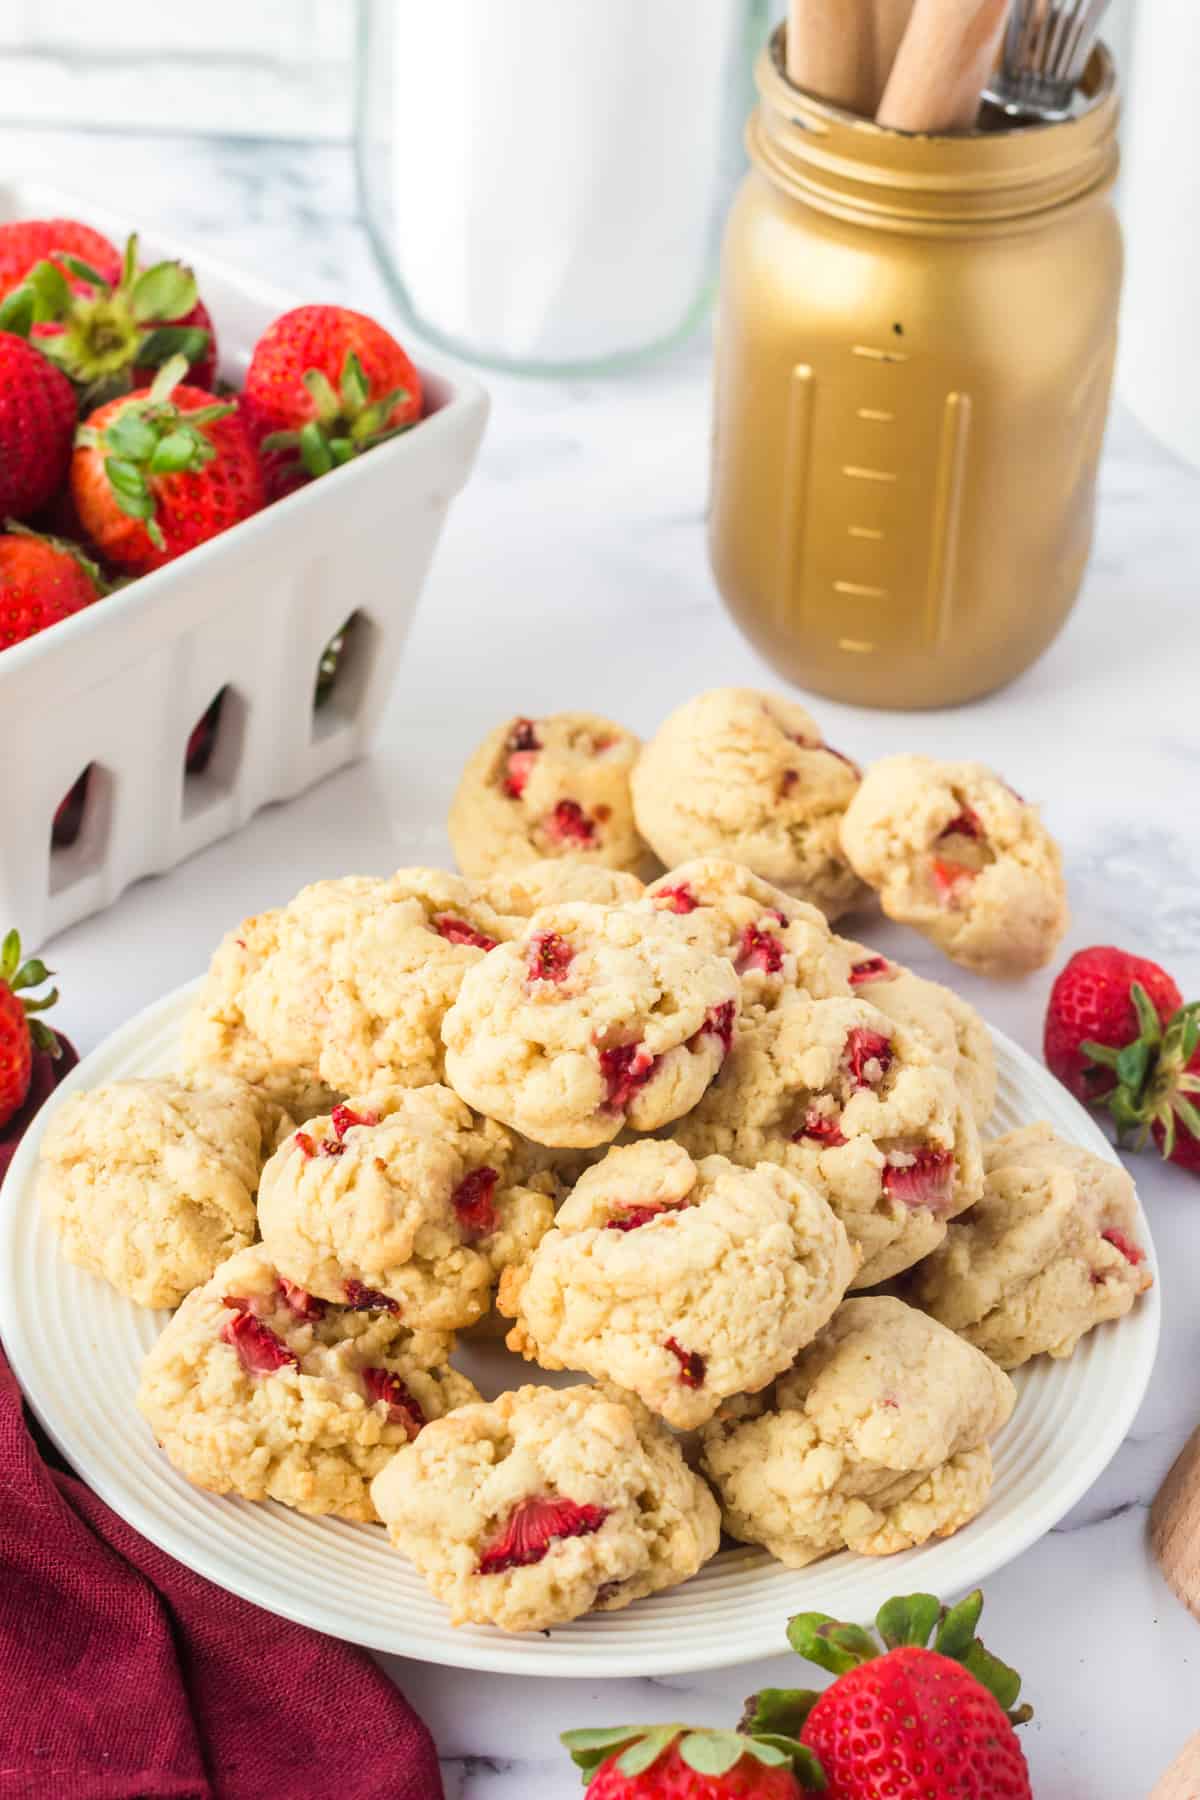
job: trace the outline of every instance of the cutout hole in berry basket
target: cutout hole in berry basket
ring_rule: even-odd
[[[364,698],[379,629],[367,615],[355,610],[323,648],[317,665],[313,694],[312,739],[318,741],[355,722]]]
[[[59,893],[101,867],[105,859],[112,823],[114,780],[112,771],[93,761],[83,769],[55,809],[50,828],[51,843],[49,885],[51,893]]]
[[[183,793],[184,817],[191,817],[232,790],[241,761],[245,739],[248,708],[245,698],[233,685],[226,684],[218,691],[192,727],[184,750]]]

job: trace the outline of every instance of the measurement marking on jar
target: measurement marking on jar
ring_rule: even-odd
[[[789,385],[788,418],[782,482],[783,501],[776,594],[776,617],[781,625],[791,626],[797,598],[802,592],[800,581],[810,486],[810,471],[815,381],[811,366],[803,363],[793,366]]]
[[[946,396],[938,458],[931,535],[931,555],[927,588],[926,642],[938,644],[945,636],[953,603],[965,473],[972,403],[969,395],[952,391]]]
[[[872,585],[854,583],[842,580],[837,580],[833,583],[834,591],[840,594],[853,597],[877,599],[886,599],[890,597],[890,589]]]
[[[892,364],[903,364],[909,360],[907,354],[895,350],[855,344],[852,348],[852,354],[858,357],[880,362]]]
[[[893,422],[895,417],[893,412],[881,409],[863,407],[857,409],[856,416],[864,420],[875,422]]]
[[[895,472],[853,465],[844,465],[842,471],[845,476],[852,479],[888,483],[894,482],[899,478]]]
[[[873,652],[875,647],[872,642],[841,637],[838,641],[838,649],[856,654],[865,654]]]
[[[851,525],[848,529],[848,535],[855,538],[873,541],[884,541],[885,533],[879,529]]]

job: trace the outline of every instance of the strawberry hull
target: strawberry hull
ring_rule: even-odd
[[[23,780],[0,788],[0,916],[20,920],[28,940],[41,942],[110,903],[135,879],[164,871],[244,824],[261,806],[291,798],[367,751],[398,668],[406,638],[451,500],[467,482],[489,412],[486,392],[471,379],[422,366],[425,415],[413,429],[294,493],[95,606],[0,655],[0,766],[22,769]],[[189,247],[144,233],[145,259],[175,257],[192,266],[215,323],[225,377],[240,384],[255,339],[298,298],[242,276]],[[0,184],[0,218],[76,216],[121,242],[134,222],[35,184]],[[69,844],[50,847],[54,814],[85,768],[91,769],[80,830]],[[189,735],[224,689],[220,727],[204,770],[183,779]],[[324,650],[352,615],[353,620],[331,690],[315,705],[316,677]]]

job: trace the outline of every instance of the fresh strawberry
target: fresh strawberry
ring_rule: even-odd
[[[309,479],[316,478],[413,425],[421,416],[422,392],[419,374],[401,346],[384,328],[365,315],[334,305],[308,305],[289,311],[269,326],[254,348],[240,401],[251,437],[264,454],[270,495],[277,497]]]
[[[252,1375],[266,1375],[288,1367],[299,1368],[299,1359],[271,1328],[249,1311],[243,1309],[243,1303],[237,1297],[225,1297],[223,1304],[232,1309],[232,1315],[223,1325],[220,1335],[223,1341],[235,1349],[244,1369]]]
[[[423,1410],[401,1377],[392,1371],[382,1367],[367,1367],[362,1370],[362,1381],[371,1401],[382,1401],[387,1404],[389,1421],[404,1425],[410,1442],[415,1439],[427,1421]]]
[[[634,1726],[566,1732],[561,1739],[587,1780],[586,1800],[794,1800],[805,1791],[822,1787],[818,1762],[804,1746],[787,1734],[700,1730],[675,1724],[659,1727]]]
[[[465,1236],[473,1240],[487,1236],[496,1231],[497,1221],[494,1203],[494,1194],[499,1179],[498,1172],[490,1167],[480,1167],[468,1173],[453,1191],[451,1201]]]
[[[51,973],[38,958],[22,959],[19,934],[11,929],[0,944],[0,1127],[6,1126],[23,1107],[30,1089],[35,1050],[57,1058],[60,1050],[55,1035],[37,1015],[51,1008],[59,997],[56,988],[39,997],[28,992],[50,978]]]
[[[1183,1005],[1177,985],[1157,964],[1105,945],[1080,952],[1068,962],[1052,988],[1045,1024],[1044,1051],[1048,1066],[1080,1099],[1108,1110],[1123,1141],[1132,1135],[1136,1149],[1152,1138],[1165,1159],[1200,1175],[1200,1002]]]
[[[64,257],[76,258],[111,276],[120,269],[120,254],[110,240],[81,222],[68,219],[16,220],[0,224],[0,301],[22,284],[33,268],[42,261],[52,260],[65,269]]]
[[[1133,995],[1134,983],[1140,984],[1160,1022],[1164,1026],[1182,1005],[1182,995],[1172,978],[1155,963],[1111,946],[1097,946],[1077,952],[1064,967],[1052,986],[1044,1027],[1044,1057],[1050,1070],[1080,1100],[1089,1104],[1115,1086],[1114,1070],[1083,1050],[1086,1042],[1118,1052],[1140,1040],[1143,1029]]]
[[[22,337],[0,329],[0,519],[26,518],[48,504],[61,487],[69,469],[76,418],[75,393],[66,377]]]
[[[165,363],[150,387],[110,402],[95,411],[77,433],[70,478],[72,495],[87,534],[105,559],[132,575],[158,568],[257,512],[265,502],[261,468],[234,407],[196,388],[177,385],[186,369],[182,356]]]
[[[882,1172],[882,1188],[887,1195],[912,1209],[924,1209],[936,1214],[945,1210],[952,1196],[955,1171],[955,1158],[951,1151],[924,1147],[912,1153],[911,1160],[903,1163],[887,1161]]]
[[[0,1128],[0,1184],[3,1179],[25,1133],[40,1109],[61,1081],[78,1065],[79,1056],[69,1040],[61,1031],[56,1033],[56,1050],[53,1054],[35,1047],[32,1060],[32,1074],[24,1102],[17,1112]]]
[[[0,538],[0,652],[85,608],[109,591],[99,568],[73,545],[59,539],[38,535],[14,523]]]
[[[1032,1800],[1028,1767],[1012,1726],[1032,1716],[1027,1706],[1014,1711],[1021,1678],[986,1651],[974,1634],[984,1600],[978,1590],[948,1612],[932,1596],[919,1594],[890,1601],[879,1612],[877,1625],[884,1652],[870,1632],[817,1613],[800,1614],[789,1623],[788,1638],[794,1650],[838,1677],[823,1693],[768,1690],[750,1702],[746,1724],[751,1730],[794,1733],[815,1755],[825,1775],[827,1800],[884,1800],[888,1796],[920,1796],[922,1800]]]
[[[137,236],[130,236],[123,258],[112,253],[99,262],[68,252],[36,263],[0,306],[0,326],[28,336],[83,392],[86,408],[150,383],[157,369],[170,358],[181,354],[190,369],[192,385],[208,389],[216,379],[216,337],[211,318],[200,299],[193,273],[178,262],[167,261],[139,269]]]
[[[480,1574],[504,1573],[514,1568],[531,1566],[543,1560],[555,1542],[565,1539],[590,1535],[599,1530],[608,1516],[605,1508],[591,1504],[580,1504],[566,1497],[534,1496],[521,1501],[509,1515],[502,1529],[481,1554],[478,1567]]]

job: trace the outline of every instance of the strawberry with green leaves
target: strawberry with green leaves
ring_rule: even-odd
[[[68,379],[35,348],[18,335],[0,329],[0,518],[26,519],[48,504],[60,490],[69,466],[76,421],[76,395]]]
[[[1021,1679],[985,1649],[975,1633],[984,1600],[978,1591],[948,1611],[932,1596],[919,1594],[893,1600],[882,1608],[876,1621],[880,1642],[864,1629],[818,1613],[800,1614],[788,1624],[791,1647],[836,1677],[824,1691],[770,1689],[751,1697],[738,1731],[703,1731],[680,1725],[573,1731],[562,1739],[584,1774],[588,1800],[791,1800],[806,1791],[820,1791],[833,1800],[1032,1800],[1028,1768],[1013,1728],[1032,1716],[1028,1706],[1017,1707]]]
[[[6,531],[0,535],[0,652],[89,606],[110,591],[98,567],[75,544],[47,535],[39,535],[10,520]]]
[[[71,497],[86,534],[106,562],[133,576],[159,567],[259,511],[265,502],[261,465],[234,406],[194,387],[179,385],[187,369],[183,357],[174,357],[161,369],[150,387],[116,399],[96,410],[78,430],[70,474]]]
[[[212,320],[200,298],[192,271],[177,261],[163,261],[146,268],[139,267],[137,235],[130,235],[123,257],[93,262],[67,249],[37,262],[0,304],[0,327],[25,335],[82,390],[84,411],[115,395],[149,384],[157,368],[176,355],[185,358],[193,386],[208,389],[216,378],[216,340]]]
[[[241,397],[243,415],[253,439],[263,453],[269,488],[274,498],[321,476],[412,426],[421,416],[422,392],[419,374],[400,344],[372,318],[340,306],[310,305],[296,308],[274,321],[255,346]]]
[[[25,281],[31,270],[42,261],[53,260],[65,268],[64,257],[71,256],[97,268],[114,274],[120,265],[120,256],[114,244],[99,232],[77,220],[61,218],[46,219],[18,219],[0,223],[0,301]]]
[[[1059,974],[1050,994],[1044,1030],[1044,1054],[1048,1067],[1081,1101],[1109,1111],[1121,1140],[1141,1149],[1152,1138],[1165,1159],[1200,1175],[1200,1001],[1185,1005],[1175,981],[1156,963],[1109,946],[1096,946],[1075,954]]]
[[[35,1050],[56,1058],[60,1055],[56,1037],[39,1016],[58,1000],[57,988],[39,996],[31,992],[50,978],[50,972],[38,958],[22,959],[19,933],[11,929],[0,944],[0,1129],[8,1125],[25,1104],[32,1078]]]

